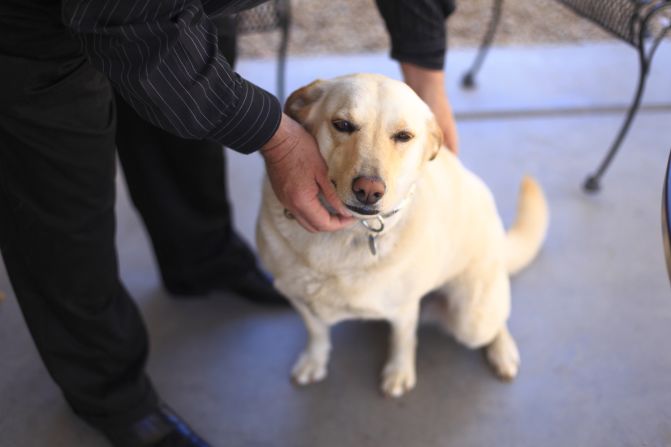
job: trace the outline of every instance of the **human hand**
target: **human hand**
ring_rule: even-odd
[[[326,231],[336,231],[351,224],[354,220],[338,196],[328,177],[326,164],[320,153],[315,139],[290,117],[283,113],[280,125],[274,136],[261,149],[271,185],[278,199],[305,229],[311,232]],[[332,214],[320,203],[320,195],[324,200],[337,214]]]
[[[458,135],[455,121],[452,109],[445,88],[445,80],[444,71],[440,70],[432,70],[408,63],[401,63],[401,67],[405,81],[427,104],[434,114],[443,133],[444,143],[453,153],[457,154],[459,150],[458,143]]]

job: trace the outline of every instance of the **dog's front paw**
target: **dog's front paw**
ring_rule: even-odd
[[[503,330],[496,338],[486,349],[487,358],[490,364],[493,368],[498,377],[505,381],[510,381],[514,379],[518,373],[520,361],[520,355],[514,340],[507,330]]]
[[[388,363],[385,367],[382,374],[382,390],[385,395],[392,397],[399,397],[414,388],[416,381],[416,377],[414,365],[410,364],[403,365],[396,363]]]
[[[306,385],[323,380],[327,374],[327,360],[323,359],[316,355],[305,352],[300,355],[300,356],[293,368],[292,373],[292,377],[297,384],[302,385]]]

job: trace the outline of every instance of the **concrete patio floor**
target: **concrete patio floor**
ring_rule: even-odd
[[[146,236],[119,180],[118,243],[123,281],[141,306],[153,344],[148,369],[163,397],[215,446],[330,447],[341,446],[460,447],[671,446],[671,293],[664,265],[659,207],[665,166],[671,143],[671,45],[663,45],[654,62],[641,110],[598,195],[586,195],[579,189],[585,175],[599,163],[621,122],[635,86],[638,62],[634,51],[620,43],[562,47],[495,48],[486,62],[477,91],[460,91],[457,78],[474,55],[472,51],[450,51],[448,88],[457,112],[463,162],[482,177],[492,188],[505,222],[512,220],[518,183],[525,172],[537,176],[546,191],[553,216],[546,245],[537,260],[514,280],[511,330],[523,356],[520,375],[511,385],[496,381],[480,353],[467,350],[435,329],[420,329],[416,389],[399,400],[384,399],[378,391],[378,375],[387,351],[387,326],[382,323],[345,323],[335,328],[329,377],[322,383],[301,390],[288,381],[289,371],[306,338],[301,322],[291,308],[276,310],[257,307],[230,295],[189,302],[171,300],[162,289]],[[40,361],[21,316],[4,270],[0,265],[0,289],[8,293],[0,308],[0,447],[106,446],[104,439],[73,416]],[[288,91],[313,80],[363,70],[398,77],[397,66],[383,54],[289,60]],[[263,165],[259,157],[233,154],[229,158],[231,196],[240,232],[252,241]],[[241,61],[239,72],[272,90],[275,65],[269,61]]]

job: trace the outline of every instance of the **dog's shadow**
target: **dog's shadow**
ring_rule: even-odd
[[[482,414],[490,410],[492,401],[498,401],[511,388],[499,380],[490,369],[481,350],[470,350],[460,345],[441,329],[435,326],[421,325],[418,331],[418,345],[416,361],[417,383],[415,388],[399,398],[385,397],[380,390],[380,374],[387,359],[390,331],[386,322],[351,321],[340,324],[333,329],[333,346],[328,376],[324,382],[301,389],[296,387],[295,394],[301,402],[296,430],[298,440],[295,445],[319,445],[309,434],[319,439],[322,433],[333,429],[332,415],[337,414],[336,420],[351,431],[347,439],[354,445],[379,445],[375,439],[385,432],[384,439],[404,439],[408,433],[441,433],[445,436],[462,431],[464,426],[478,420]],[[398,445],[412,445],[399,441]]]
[[[371,366],[376,366],[379,370],[384,364],[387,359],[390,331],[387,323],[378,321],[374,322],[344,322],[334,328],[333,339],[333,350],[330,371],[340,367],[344,370],[361,369],[359,361],[363,359]],[[460,345],[448,334],[444,330],[433,324],[420,324],[418,331],[417,365],[418,375],[422,375],[422,370],[435,369],[441,369],[442,364],[448,366],[443,372],[448,375],[457,374],[457,369],[465,369],[467,374],[473,374],[472,369],[483,369],[483,375],[492,373],[484,359],[482,350],[471,350]]]
[[[416,365],[418,383],[440,383],[441,387],[456,386],[462,388],[467,381],[482,380],[495,383],[499,382],[485,358],[484,349],[472,350],[459,344],[432,318],[423,318],[418,327]],[[366,386],[379,387],[379,373],[387,360],[389,349],[390,328],[388,323],[379,321],[347,321],[334,327],[332,339],[333,348],[329,369],[331,377],[339,375],[341,371],[349,376],[365,377]],[[439,294],[430,294],[423,299],[422,307],[426,309],[444,298]],[[411,396],[416,391],[410,391]]]
[[[197,361],[198,353],[217,352],[219,357],[234,361],[236,353],[245,350],[240,347],[246,345],[255,351],[271,350],[280,374],[287,376],[295,359],[305,346],[307,336],[302,320],[291,306],[276,307],[259,306],[234,295],[218,294],[205,298],[174,299],[161,289],[157,288],[139,297],[151,339],[153,357],[159,363],[183,356]],[[379,374],[387,359],[390,333],[389,324],[379,321],[347,321],[332,327],[332,351],[327,382],[331,387],[352,386],[356,382],[377,391],[379,387]],[[418,344],[416,361],[418,382],[449,381],[461,382],[463,377],[495,379],[480,351],[470,350],[460,345],[442,329],[431,323],[420,323],[418,330]]]
[[[307,335],[302,321],[292,307],[271,308],[254,305],[234,296],[216,295],[207,299],[173,300],[164,291],[156,289],[138,295],[150,335],[152,347],[148,369],[157,387],[165,398],[179,408],[189,408],[194,402],[214,413],[227,415],[225,424],[203,425],[212,432],[223,436],[244,426],[253,431],[259,428],[240,407],[253,408],[264,407],[263,414],[272,414],[270,430],[291,438],[292,446],[320,445],[314,441],[334,429],[334,422],[345,421],[359,428],[361,433],[349,435],[354,439],[382,429],[387,420],[400,431],[408,429],[410,413],[412,424],[431,430],[435,420],[421,418],[428,406],[440,414],[458,409],[459,417],[442,422],[448,431],[477,416],[503,385],[493,376],[480,352],[463,348],[439,328],[422,325],[418,332],[417,387],[399,399],[384,398],[380,390],[380,373],[387,359],[390,332],[388,323],[371,321],[349,321],[336,325],[332,330],[332,354],[327,378],[322,382],[304,387],[292,384],[289,378],[292,365],[304,347]],[[361,423],[370,417],[376,419],[371,428]]]

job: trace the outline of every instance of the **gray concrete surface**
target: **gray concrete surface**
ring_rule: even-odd
[[[452,52],[449,58],[449,86],[460,120],[462,160],[492,187],[505,222],[512,220],[517,185],[524,172],[536,175],[546,190],[553,215],[546,245],[534,265],[514,279],[511,327],[522,354],[521,374],[511,385],[498,382],[489,371],[480,352],[470,352],[433,328],[422,328],[419,339],[418,387],[399,401],[382,398],[378,391],[378,374],[385,358],[387,329],[383,323],[345,323],[335,329],[330,375],[324,383],[299,390],[288,381],[289,370],[306,337],[301,322],[293,311],[259,308],[228,295],[190,302],[170,300],[162,290],[146,238],[119,180],[118,239],[122,278],[139,303],[149,326],[152,348],[148,369],[162,395],[215,446],[329,447],[333,446],[472,447],[575,446],[598,447],[671,447],[671,295],[665,271],[660,228],[660,197],[665,163],[671,144],[671,48],[661,47],[644,101],[647,107],[637,119],[598,196],[585,196],[579,187],[585,175],[598,163],[619,125],[636,80],[636,53],[622,45],[589,45],[578,47],[496,49],[484,69],[480,89],[464,93],[456,88],[457,75],[473,54],[468,51]],[[0,310],[0,447],[38,447],[105,446],[103,439],[73,416],[40,362],[4,273],[0,268],[0,289],[9,293]],[[290,89],[316,78],[357,71],[375,71],[397,76],[397,69],[383,54],[344,58],[292,59],[289,66]],[[232,198],[238,227],[247,238],[252,236],[259,195],[260,157],[230,156]],[[272,86],[274,65],[264,61],[243,61],[239,70],[263,85]]]

